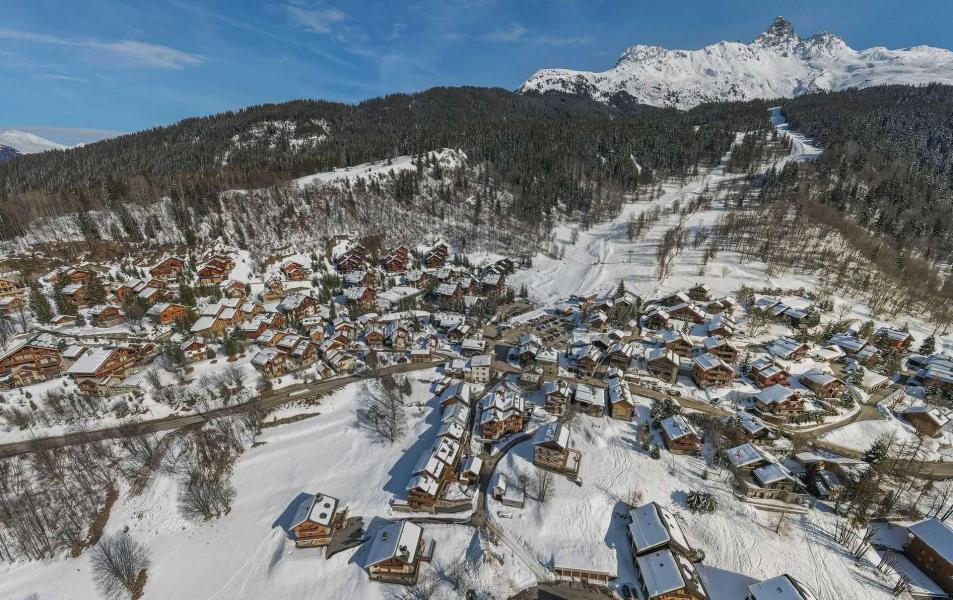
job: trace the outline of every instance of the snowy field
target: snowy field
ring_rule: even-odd
[[[362,384],[353,384],[325,398],[312,411],[320,414],[299,422],[265,429],[257,446],[248,450],[237,463],[232,482],[238,492],[230,514],[210,523],[187,521],[177,510],[176,481],[162,475],[139,498],[123,496],[113,509],[106,532],[117,531],[128,525],[133,537],[149,547],[152,562],[145,591],[145,598],[232,599],[290,598],[383,599],[384,587],[370,582],[362,568],[362,550],[345,551],[326,561],[319,549],[296,549],[285,530],[303,493],[323,492],[339,498],[353,516],[364,516],[366,527],[377,528],[383,519],[405,516],[390,512],[389,501],[404,496],[404,487],[421,450],[435,439],[438,414],[428,385],[434,371],[425,371],[414,376],[412,402],[424,404],[408,410],[408,433],[396,446],[380,446],[354,425],[355,410],[364,397]],[[0,598],[38,598],[54,600],[98,597],[90,575],[88,555],[77,558],[0,566]],[[467,557],[475,561],[474,585],[503,593],[530,583],[529,574],[502,550],[493,550],[494,555],[505,560],[506,568],[481,549],[481,540],[469,526],[426,525],[425,537],[437,539],[435,562],[439,567]]]
[[[528,497],[523,509],[504,506],[491,500],[490,518],[520,541],[537,560],[547,566],[584,567],[617,573],[619,584],[637,581],[626,535],[627,522],[622,516],[634,491],[641,493],[643,503],[654,501],[677,512],[690,543],[707,555],[700,570],[713,600],[739,600],[745,597],[747,584],[789,572],[816,591],[820,600],[888,600],[890,584],[867,561],[855,566],[853,558],[831,538],[836,516],[815,509],[802,516],[787,515],[779,533],[775,533],[781,514],[762,511],[735,499],[725,483],[729,471],[712,469],[707,480],[701,478],[707,466],[701,457],[673,456],[663,449],[661,460],[654,460],[638,447],[638,424],[648,417],[649,406],[638,406],[638,423],[627,423],[607,418],[577,416],[573,422],[572,445],[582,452],[581,487],[559,475],[549,500],[543,505]],[[497,467],[513,481],[518,470],[533,474],[531,441],[516,446]],[[704,490],[713,493],[719,502],[717,512],[707,515],[690,513],[684,499],[690,490]],[[498,518],[497,511],[511,514],[512,518]]]

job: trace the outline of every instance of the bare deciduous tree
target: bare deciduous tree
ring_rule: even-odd
[[[109,600],[118,600],[125,597],[135,597],[144,583],[149,561],[147,549],[131,538],[128,533],[124,532],[116,535],[102,537],[92,551],[91,557],[93,576],[102,595]]]
[[[550,496],[554,483],[554,477],[552,472],[538,467],[535,472],[534,485],[534,492],[537,499],[541,504],[545,504]]]

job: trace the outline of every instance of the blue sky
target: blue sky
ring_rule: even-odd
[[[401,2],[312,0],[4,0],[0,30],[0,129],[23,129],[70,144],[254,104],[308,97],[352,102],[397,91],[415,91],[438,85],[476,85],[515,88],[538,67],[562,67],[596,70],[608,69],[626,47],[639,42],[675,48],[695,48],[724,39],[750,41],[780,13],[791,19],[800,34],[829,30],[840,35],[853,47],[931,45],[953,48],[953,3],[948,0],[802,0],[797,2],[766,0],[406,0]]]

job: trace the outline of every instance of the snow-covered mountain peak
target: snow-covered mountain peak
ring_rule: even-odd
[[[66,149],[67,146],[41,137],[31,133],[15,130],[8,130],[0,133],[0,144],[12,148],[22,154],[28,154],[42,152],[50,150]]]
[[[797,35],[791,22],[782,16],[778,16],[767,30],[756,38],[754,42],[756,44],[769,47],[784,47],[794,45],[800,42],[799,36]]]
[[[696,50],[671,50],[656,46],[637,44],[626,49],[614,67],[601,73],[560,69],[544,69],[536,72],[520,88],[521,92],[555,92],[585,94],[605,103],[625,94],[638,103],[687,109],[704,102],[728,101],[788,97],[811,92],[886,84],[923,84],[934,82],[953,84],[953,52],[927,46],[893,50],[881,47],[858,51],[851,48],[837,35],[825,31],[806,38],[798,35],[792,23],[783,17],[777,17],[767,30],[750,43],[721,42]]]

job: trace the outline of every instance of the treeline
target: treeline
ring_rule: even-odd
[[[352,105],[306,100],[252,107],[239,111],[191,119],[70,150],[24,156],[0,165],[0,239],[21,234],[35,219],[106,208],[120,215],[121,233],[134,240],[148,235],[148,225],[131,218],[127,205],[149,203],[168,195],[175,205],[202,215],[212,210],[217,193],[226,189],[266,187],[298,176],[403,155],[421,156],[444,147],[464,150],[469,160],[513,195],[512,216],[530,222],[553,210],[585,212],[611,192],[627,191],[661,177],[682,177],[692,174],[699,164],[714,164],[728,148],[736,131],[765,127],[767,115],[765,103],[702,106],[689,113],[645,107],[607,107],[585,98],[568,96],[523,96],[500,89],[470,88],[437,88],[414,95],[393,95]]]
[[[783,101],[783,113],[794,129],[814,137],[826,149],[815,164],[803,167],[797,175],[803,185],[810,185],[817,200],[851,215],[864,227],[891,238],[902,252],[916,251],[932,262],[948,262],[953,254],[953,230],[950,217],[953,206],[953,135],[953,86],[929,85],[923,87],[887,86],[805,96]],[[768,193],[779,193],[776,187]]]

